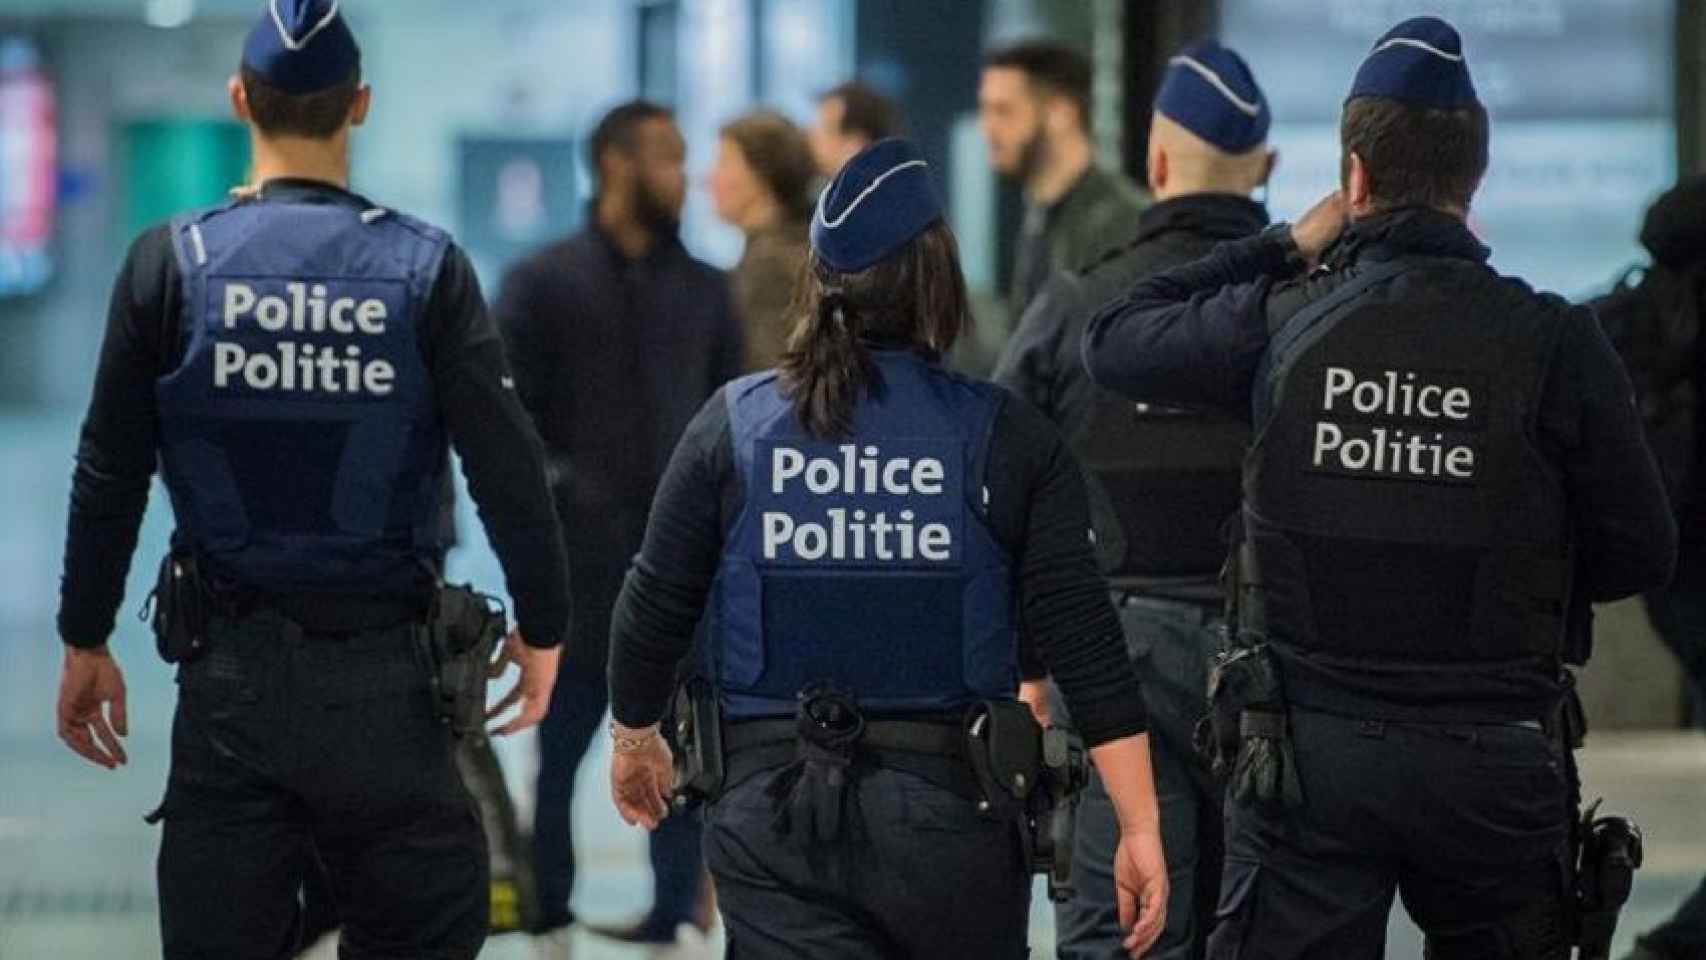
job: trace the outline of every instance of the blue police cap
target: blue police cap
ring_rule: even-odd
[[[896,252],[942,216],[942,208],[931,183],[928,165],[915,145],[904,138],[889,138],[872,144],[850,159],[821,194],[810,229],[811,248],[822,262],[840,273],[860,272]]]
[[[340,12],[338,0],[269,0],[268,7],[251,30],[245,43],[242,62],[273,86],[288,94],[310,94],[345,82],[360,66],[360,51]]]
[[[1348,99],[1371,96],[1448,109],[1463,107],[1478,102],[1464,55],[1459,34],[1449,23],[1435,17],[1417,17],[1398,24],[1379,39],[1358,70]]]
[[[1247,152],[1266,141],[1271,119],[1268,103],[1247,64],[1237,53],[1211,40],[1190,45],[1169,60],[1155,103],[1155,110],[1222,151],[1235,154]]]

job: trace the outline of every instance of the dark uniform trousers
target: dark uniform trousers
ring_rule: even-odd
[[[914,775],[855,763],[845,800],[850,816],[840,842],[806,845],[776,829],[772,801],[765,789],[777,772],[760,772],[735,785],[705,811],[705,860],[714,878],[728,937],[728,960],[895,960],[973,957],[1000,960],[1026,957],[1031,878],[1021,853],[1016,823],[979,814],[969,799]]]
[[[301,884],[315,856],[327,872],[343,925],[340,953],[343,958],[474,958],[485,940],[489,913],[489,856],[476,809],[453,764],[451,735],[433,714],[426,673],[408,625],[349,635],[312,635],[276,614],[262,611],[238,621],[215,619],[206,655],[181,667],[168,788],[159,815],[165,824],[158,864],[162,933],[167,960],[291,957],[298,946]]]
[[[1208,951],[1213,960],[1374,960],[1383,957],[1388,918],[1395,891],[1427,938],[1430,960],[1563,960],[1570,954],[1565,942],[1563,851],[1567,843],[1568,804],[1564,757],[1556,740],[1533,724],[1459,724],[1383,722],[1291,709],[1293,738],[1305,807],[1289,811],[1242,803],[1227,804],[1228,849],[1219,922]]]
[[[1207,711],[1206,695],[1209,654],[1219,648],[1222,616],[1208,604],[1143,597],[1127,593],[1115,597],[1130,655],[1140,676],[1150,716],[1150,750],[1171,892],[1164,931],[1146,956],[1158,960],[1200,959],[1217,904],[1223,843],[1221,791],[1191,745],[1194,728]],[[1119,839],[1119,827],[1114,807],[1099,777],[1093,776],[1081,798],[1074,837],[1074,898],[1055,907],[1058,960],[1104,960],[1124,956],[1112,868]]]

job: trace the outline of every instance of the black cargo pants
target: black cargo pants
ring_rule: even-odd
[[[426,671],[408,625],[350,635],[311,635],[269,611],[239,620],[215,619],[206,656],[181,667],[168,788],[157,817],[164,825],[158,870],[162,934],[167,960],[271,960],[291,957],[298,946],[301,907],[297,895],[315,857],[324,865],[342,920],[341,957],[471,960],[486,938],[489,909],[488,855],[477,812],[453,765],[451,736],[433,714]]]
[[[1384,956],[1387,921],[1395,893],[1426,936],[1429,960],[1566,960],[1564,855],[1570,817],[1562,747],[1535,724],[1402,723],[1338,716],[1292,708],[1293,743],[1306,806],[1298,811],[1227,801],[1227,848],[1219,921],[1208,948],[1210,960],[1378,960]]]

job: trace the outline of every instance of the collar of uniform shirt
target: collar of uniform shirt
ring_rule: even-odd
[[[1220,193],[1202,193],[1177,196],[1154,203],[1139,215],[1139,234],[1132,241],[1133,245],[1147,241],[1158,235],[1180,230],[1215,238],[1235,239],[1257,232],[1269,223],[1270,217],[1265,205],[1240,195]]]
[[[1452,257],[1485,263],[1492,252],[1477,239],[1464,221],[1454,216],[1427,207],[1403,207],[1380,212],[1357,221],[1343,234],[1324,258],[1324,262],[1336,267],[1365,255],[1382,260],[1405,254]]]

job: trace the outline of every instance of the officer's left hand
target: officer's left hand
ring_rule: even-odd
[[[494,736],[507,736],[535,726],[542,721],[548,712],[557,674],[561,647],[535,648],[526,644],[517,628],[505,638],[501,654],[490,666],[488,677],[495,680],[513,663],[520,667],[521,675],[516,684],[496,705],[487,710],[486,719],[491,721],[518,703],[521,707],[514,717],[494,732]]]
[[[1132,958],[1139,958],[1153,945],[1163,931],[1169,894],[1169,882],[1159,831],[1154,828],[1122,832],[1115,857],[1114,868],[1120,927],[1128,931],[1122,946]]]
[[[128,762],[120,738],[128,735],[126,692],[122,672],[105,644],[97,648],[85,649],[67,645],[57,706],[57,733],[74,752],[100,766],[111,770]]]
[[[614,802],[624,821],[631,825],[637,824],[654,831],[669,814],[669,804],[674,778],[672,752],[662,737],[654,733],[642,749],[631,752],[613,752],[611,771],[611,783]]]

